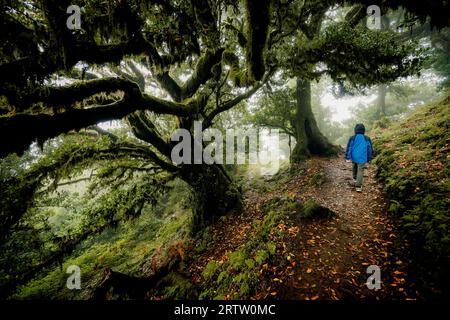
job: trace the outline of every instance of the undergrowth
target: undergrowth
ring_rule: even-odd
[[[375,149],[378,153],[375,162],[379,169],[378,175],[385,183],[384,191],[389,196],[390,202],[389,211],[400,219],[403,228],[413,241],[419,253],[428,255],[426,259],[433,265],[433,269],[442,268],[440,273],[448,273],[450,250],[450,216],[449,205],[450,183],[449,177],[450,169],[450,138],[449,134],[450,120],[450,94],[444,99],[437,103],[418,108],[413,113],[403,120],[384,129],[379,129],[372,132]]]
[[[210,260],[203,269],[199,289],[198,299],[216,299],[221,300],[258,298],[256,299],[278,298],[283,287],[281,284],[285,278],[292,274],[296,264],[293,260],[293,254],[289,252],[289,243],[292,237],[296,236],[298,229],[296,225],[300,219],[306,218],[327,217],[331,216],[330,212],[324,212],[320,206],[312,200],[304,204],[300,203],[294,197],[285,196],[281,197],[275,197],[266,202],[262,207],[265,215],[262,220],[255,219],[247,231],[248,235],[246,242],[235,250],[226,254],[224,258]],[[201,254],[208,245],[213,245],[211,232],[208,228],[198,240],[195,252],[195,259],[202,258]],[[179,299],[186,298],[183,294],[186,285],[183,281],[165,289],[169,293],[179,292],[179,295],[171,296]]]

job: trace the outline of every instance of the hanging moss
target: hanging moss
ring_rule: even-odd
[[[239,63],[239,59],[232,51],[225,50],[222,55],[222,60],[224,64],[230,66],[229,77],[230,79],[236,87],[248,87],[255,83],[254,77],[251,76],[248,69],[242,69]]]

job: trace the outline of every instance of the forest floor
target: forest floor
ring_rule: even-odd
[[[356,192],[351,183],[351,164],[345,162],[343,158],[325,158],[315,157],[300,165],[302,170],[296,170],[293,175],[286,172],[281,183],[275,179],[264,179],[265,188],[248,188],[244,195],[243,211],[226,216],[211,227],[214,240],[202,254],[202,259],[198,259],[189,267],[194,283],[200,283],[202,270],[209,261],[223,261],[227,259],[227,253],[234,251],[246,242],[254,221],[264,217],[263,205],[275,197],[287,196],[301,203],[311,198],[324,207],[331,209],[335,214],[332,218],[302,220],[289,229],[290,240],[281,244],[289,254],[290,265],[287,272],[280,272],[275,265],[272,277],[276,283],[269,288],[258,288],[251,299],[264,299],[271,295],[283,299],[315,300],[320,299],[336,300],[343,299],[421,299],[417,286],[408,275],[412,261],[408,260],[409,244],[401,235],[393,219],[386,213],[388,204],[382,192],[382,184],[375,178],[376,168],[372,165],[366,166],[362,193]],[[371,265],[379,266],[381,273],[381,290],[368,289],[366,283],[369,276],[366,269]],[[283,229],[284,225],[280,223],[279,228]]]

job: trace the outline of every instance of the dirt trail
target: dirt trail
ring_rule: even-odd
[[[335,212],[337,217],[327,220],[317,220],[299,224],[298,236],[294,245],[297,261],[301,267],[296,269],[296,273],[285,287],[284,299],[308,299],[389,298],[415,298],[414,284],[406,283],[406,261],[400,257],[404,252],[399,252],[405,246],[405,240],[399,239],[392,222],[386,214],[387,203],[382,194],[382,185],[375,179],[375,167],[369,165],[364,172],[363,193],[356,192],[351,184],[351,164],[347,163],[341,158],[315,158],[310,161],[309,172],[322,172],[325,180],[321,186],[312,185],[308,180],[301,176],[294,177],[280,193],[289,192],[301,201],[312,199]],[[382,282],[380,290],[369,290],[366,285],[368,275],[366,268],[371,265],[377,265],[381,268]]]
[[[248,191],[244,196],[244,206],[242,213],[227,215],[212,227],[215,243],[204,253],[204,257],[191,267],[194,281],[201,282],[200,272],[211,259],[219,261],[225,259],[227,252],[235,250],[246,241],[246,231],[253,219],[261,219],[264,214],[261,209],[263,203],[276,196],[288,196],[302,202],[312,198],[321,205],[334,211],[336,217],[328,219],[308,220],[303,219],[298,225],[299,231],[288,245],[296,264],[289,276],[277,285],[278,298],[307,300],[326,299],[417,299],[416,285],[408,280],[407,270],[410,263],[406,258],[408,244],[395,229],[395,225],[386,213],[387,203],[382,193],[382,186],[375,178],[375,166],[367,166],[364,176],[363,192],[359,194],[351,184],[351,164],[346,162],[341,158],[323,158],[315,157],[302,164],[303,169],[296,174],[287,177],[287,182],[269,192]],[[369,290],[366,285],[368,275],[366,268],[371,265],[380,266],[382,281],[380,290]],[[320,183],[312,183],[312,177],[320,177]],[[257,294],[255,298],[263,298],[265,294]],[[273,182],[269,180],[265,182],[270,186]]]

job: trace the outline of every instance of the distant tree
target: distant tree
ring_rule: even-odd
[[[421,50],[411,42],[407,44],[397,44],[395,41],[396,33],[370,30],[365,26],[366,9],[363,5],[359,4],[345,10],[339,9],[334,2],[311,2],[291,1],[284,9],[279,11],[280,30],[274,30],[269,36],[269,41],[280,42],[270,52],[279,63],[287,78],[296,77],[296,89],[295,94],[296,110],[290,125],[296,139],[296,144],[291,157],[292,162],[298,162],[314,154],[329,155],[337,153],[338,148],[330,143],[319,129],[311,107],[311,81],[317,80],[324,75],[329,75],[334,82],[342,85],[346,83],[356,87],[360,87],[389,82],[399,77],[417,73],[420,67],[421,57]]]
[[[431,59],[431,65],[434,70],[436,74],[443,78],[440,84],[440,88],[444,90],[450,88],[450,28],[446,28],[442,30],[434,33],[430,36],[432,45],[434,50],[434,54]]]
[[[291,79],[281,79],[277,81],[270,80],[271,85],[270,89],[263,89],[260,93],[257,102],[258,107],[251,111],[254,113],[248,117],[248,122],[261,127],[278,129],[283,133],[289,136],[289,144],[294,142],[297,135],[294,121],[297,107],[296,95],[295,80]],[[312,85],[311,104],[311,109],[317,122],[318,127],[329,140],[333,141],[340,137],[341,127],[332,121],[330,109],[322,105],[320,99],[329,85],[329,81],[321,81],[316,84]],[[289,85],[294,81],[294,89]]]

